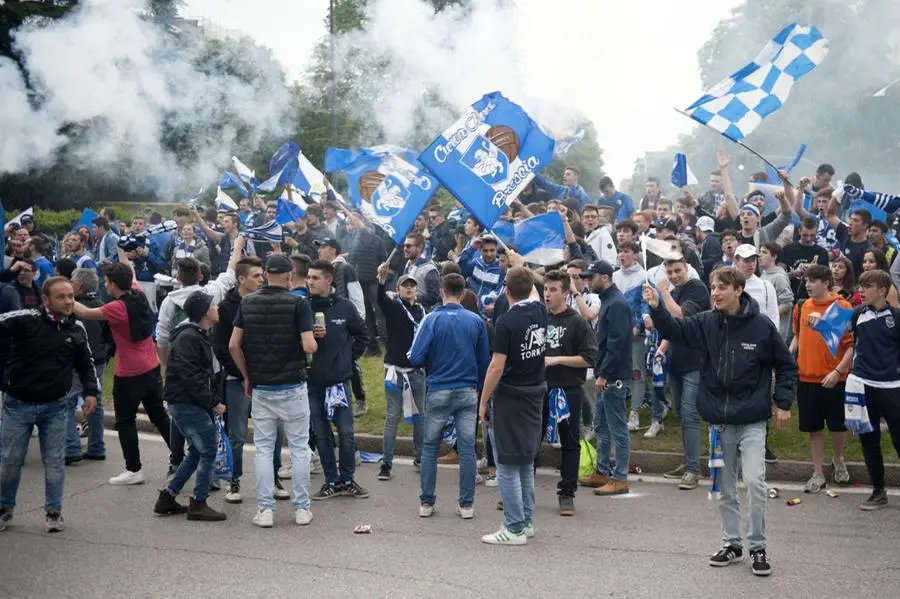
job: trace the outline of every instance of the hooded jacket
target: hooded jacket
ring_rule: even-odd
[[[317,339],[318,347],[308,371],[308,384],[320,387],[327,387],[349,380],[353,371],[353,362],[363,354],[368,342],[368,337],[365,322],[350,301],[333,294],[327,297],[312,296],[310,300],[313,313],[323,312],[325,319],[326,333],[324,337]]]
[[[766,421],[771,413],[772,370],[775,369],[775,402],[780,409],[789,410],[793,400],[797,374],[797,367],[774,323],[760,313],[757,303],[746,292],[741,294],[739,311],[732,316],[720,311],[708,311],[684,318],[673,318],[661,302],[651,313],[655,325],[664,339],[699,350],[704,355],[701,377],[704,383],[700,388],[697,399],[697,407],[700,414],[709,424],[727,424],[740,425]]]
[[[212,409],[218,402],[211,390],[211,383],[213,372],[213,357],[212,348],[207,334],[195,322],[185,321],[177,326],[171,336],[171,352],[167,366],[164,399],[169,403],[192,404],[207,410]]]
[[[161,348],[168,348],[170,344],[170,333],[183,319],[175,319],[177,313],[183,309],[184,302],[194,291],[201,291],[206,294],[212,296],[214,305],[221,303],[226,293],[236,285],[236,279],[232,270],[221,274],[205,286],[193,285],[180,288],[169,293],[160,306],[156,334],[157,345]]]
[[[96,396],[99,391],[99,383],[90,350],[87,333],[83,325],[72,316],[61,320],[53,319],[43,307],[37,310],[20,310],[0,315],[0,336],[11,340],[10,351],[3,376],[3,389],[17,400],[32,403],[49,403],[63,398],[72,386],[73,372],[77,373],[86,396]]]
[[[595,378],[605,378],[610,384],[620,381],[626,384],[631,380],[632,363],[631,342],[632,338],[631,311],[627,301],[619,289],[614,284],[598,295],[602,306],[598,314],[596,335],[598,348],[597,362],[594,368]]]

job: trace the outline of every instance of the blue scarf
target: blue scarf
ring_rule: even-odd
[[[334,421],[334,413],[335,409],[340,407],[349,408],[349,403],[343,383],[340,383],[335,385],[331,386],[326,389],[325,401],[327,421]]]
[[[555,388],[550,390],[548,395],[549,409],[549,415],[547,429],[547,441],[552,447],[559,448],[561,447],[558,428],[560,423],[571,417],[566,394],[562,388]]]
[[[869,418],[865,398],[865,386],[862,380],[855,375],[850,374],[846,380],[844,405],[845,409],[845,425],[854,435],[860,435],[873,432],[874,428]]]
[[[710,455],[708,465],[710,473],[710,477],[712,481],[708,489],[708,499],[721,499],[721,469],[725,467],[725,459],[723,449],[721,442],[721,434],[724,429],[724,425],[709,425],[709,439]]]

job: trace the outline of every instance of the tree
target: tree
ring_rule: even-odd
[[[839,180],[852,171],[860,172],[868,188],[887,192],[900,190],[900,178],[896,166],[900,161],[900,141],[896,133],[900,125],[900,86],[896,86],[884,97],[872,97],[873,93],[900,75],[900,64],[891,61],[891,37],[900,25],[900,17],[892,0],[863,0],[841,3],[824,0],[747,0],[720,23],[697,54],[703,85],[707,89],[750,61],[780,27],[792,22],[817,25],[829,41],[829,53],[818,67],[795,85],[787,102],[778,112],[766,118],[745,142],[777,164],[787,164],[801,143],[809,145],[800,176],[812,174],[817,163],[833,163]],[[706,172],[715,166],[715,148],[724,146],[733,157],[732,166],[743,164],[747,175],[762,169],[761,161],[708,128],[697,125],[691,134],[680,138],[678,143],[667,151],[667,159],[661,167],[647,160],[645,166],[650,173],[667,179],[674,151],[684,151],[702,183]],[[732,172],[739,192],[744,179]],[[637,171],[632,184],[639,185]]]

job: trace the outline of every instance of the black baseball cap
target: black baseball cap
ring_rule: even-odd
[[[673,219],[667,219],[664,221],[658,220],[653,223],[654,228],[663,228],[667,229],[676,234],[677,234],[679,229],[677,221]]]
[[[293,265],[291,260],[285,256],[280,254],[277,254],[269,257],[266,261],[265,266],[265,272],[272,274],[285,274],[293,271]]]
[[[603,275],[612,276],[615,269],[612,265],[605,261],[601,260],[589,265],[587,269],[582,272],[580,276],[582,278],[589,278],[595,275]]]
[[[325,246],[334,248],[337,254],[341,254],[341,248],[340,244],[336,239],[332,238],[325,238],[314,241],[314,245],[317,247]]]

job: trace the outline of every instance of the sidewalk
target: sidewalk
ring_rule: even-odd
[[[682,464],[682,455],[675,453],[667,452],[631,451],[631,464],[638,467],[647,474],[661,474],[674,469]],[[767,479],[789,482],[806,482],[812,474],[812,463],[805,461],[780,460],[777,464],[767,464]],[[355,437],[359,451],[378,453],[382,451],[382,435],[358,434]],[[543,443],[539,457],[540,467],[556,468],[559,464],[559,451]],[[865,464],[858,462],[848,462],[847,465],[853,484],[867,485],[869,480]],[[885,478],[887,486],[900,487],[900,464],[885,463]],[[398,437],[395,451],[398,456],[413,457],[413,441],[411,437]],[[137,417],[137,427],[140,432],[155,433],[156,429],[145,414],[141,412]],[[106,409],[104,415],[105,429],[114,430],[115,416],[112,410]],[[252,444],[253,434],[252,420],[248,427],[246,442]],[[825,465],[826,477],[830,475],[830,465]],[[702,468],[705,475],[706,469],[704,461]]]

